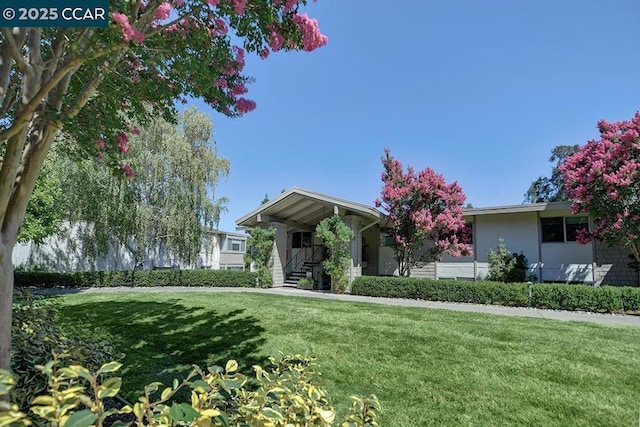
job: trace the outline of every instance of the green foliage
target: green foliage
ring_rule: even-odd
[[[622,312],[640,314],[640,288],[605,286],[596,287],[585,285],[508,283],[484,281],[473,282],[469,281],[420,279],[416,278],[361,276],[355,279],[352,285],[351,294],[379,297],[406,298],[423,300],[488,304],[511,306],[618,313]]]
[[[272,255],[275,233],[276,231],[274,227],[263,228],[259,227],[255,227],[250,231],[250,236],[247,240],[247,250],[245,254],[245,262],[249,264],[253,263],[257,271],[258,283],[258,287],[269,287],[273,282],[271,269],[272,265]]]
[[[14,267],[14,272],[33,273],[40,273],[55,272],[52,268],[48,266],[43,264],[31,263],[21,264]]]
[[[489,250],[488,256],[489,266],[489,275],[486,280],[499,282],[510,283],[524,282],[532,277],[527,274],[529,267],[528,260],[524,254],[511,253],[507,248],[502,238],[500,238],[498,244],[498,251]]]
[[[45,288],[68,287],[74,288],[91,287],[146,287],[169,286],[216,287],[255,287],[257,274],[247,271],[219,270],[202,269],[200,270],[146,270],[124,271],[91,271],[60,273],[32,272],[14,272],[15,286]]]
[[[24,221],[20,230],[18,237],[18,242],[25,242],[30,240],[39,245],[47,237],[58,233],[62,231],[62,221],[64,217],[64,210],[63,205],[59,202],[63,195],[63,192],[58,179],[54,174],[51,162],[45,161],[43,168],[37,180],[26,210]]]
[[[65,334],[55,321],[59,308],[52,300],[34,296],[25,292],[17,291],[14,299],[13,310],[12,335],[12,349],[11,368],[17,379],[12,399],[20,408],[26,408],[34,397],[46,389],[47,380],[36,366],[43,365],[55,355],[66,360],[70,363],[82,364],[92,369],[96,369],[109,360],[113,359],[117,353],[109,341],[97,338],[92,330],[81,333],[77,331],[69,336]]]
[[[347,272],[349,267],[350,259],[350,243],[354,236],[353,232],[342,220],[338,214],[334,214],[332,217],[326,218],[320,222],[316,228],[316,233],[323,241],[329,252],[329,256],[323,263],[324,269],[331,277],[332,292],[343,293],[346,289],[348,282]]]
[[[254,366],[255,378],[251,383],[248,377],[238,372],[238,362],[229,359],[225,367],[214,366],[205,371],[196,366],[183,381],[174,380],[168,388],[157,382],[147,385],[142,396],[131,406],[127,405],[121,409],[105,409],[104,398],[118,396],[123,378],[113,376],[122,366],[116,362],[106,363],[94,372],[79,365],[61,366],[58,360],[47,362],[41,369],[47,380],[47,390],[33,401],[30,410],[39,421],[55,426],[78,427],[101,426],[110,414],[133,414],[137,425],[159,426],[180,425],[207,426],[325,426],[334,425],[335,412],[323,390],[317,387],[311,357],[295,356],[270,357],[267,367]],[[343,426],[377,426],[377,416],[380,406],[375,394],[363,399],[354,396],[352,410]],[[16,405],[4,402],[0,408],[0,425],[27,426],[32,423]],[[0,398],[7,395],[16,384],[9,372],[0,370]],[[189,390],[190,402],[181,402],[178,392],[184,389]]]
[[[314,289],[315,284],[315,280],[312,278],[302,277],[304,278],[299,279],[297,285],[299,289],[310,290]]]
[[[216,146],[212,141],[213,124],[210,118],[192,107],[179,114],[177,125],[157,117],[141,127],[139,135],[131,135],[127,148],[127,164],[136,174],[130,180],[117,175],[104,163],[98,163],[93,159],[75,160],[74,145],[65,140],[57,144],[57,176],[65,189],[64,196],[58,202],[66,207],[72,220],[86,225],[78,233],[84,248],[91,248],[86,255],[90,257],[106,253],[114,243],[127,249],[136,261],[136,266],[152,256],[162,247],[168,254],[175,254],[188,264],[194,261],[202,249],[202,226],[217,228],[221,213],[226,210],[227,198],[213,199],[218,180],[228,175],[230,167],[229,160],[218,156]]]
[[[548,161],[553,164],[551,176],[547,177],[540,176],[534,181],[531,184],[524,196],[524,203],[556,202],[557,201],[570,200],[566,193],[566,184],[559,167],[565,163],[565,159],[578,151],[580,145],[560,145],[553,148],[552,153]]]

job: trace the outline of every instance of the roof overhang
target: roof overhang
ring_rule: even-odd
[[[369,225],[384,221],[384,214],[372,207],[362,204],[295,187],[293,187],[278,196],[238,219],[236,223],[239,228],[252,228],[261,224],[276,223],[284,223],[292,230],[310,231],[314,229],[320,221],[337,213],[343,216],[354,215],[362,217]]]
[[[464,209],[464,216],[488,215],[495,214],[508,214],[515,213],[538,212],[543,211],[566,210],[571,209],[572,201],[563,201],[559,202],[550,202],[502,206],[479,208],[468,208]]]

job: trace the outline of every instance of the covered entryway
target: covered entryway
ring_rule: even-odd
[[[302,277],[312,277],[316,282],[316,288],[327,287],[326,276],[323,272],[322,265],[326,252],[321,240],[315,236],[315,229],[319,222],[337,213],[354,232],[354,238],[351,243],[351,260],[349,273],[350,283],[354,278],[370,271],[377,272],[377,266],[379,239],[379,227],[384,218],[382,213],[369,206],[294,187],[237,220],[238,227],[248,229],[258,226],[265,227],[273,226],[276,231],[273,258],[273,280],[274,286],[296,285]]]

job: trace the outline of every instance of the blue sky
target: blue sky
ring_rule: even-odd
[[[292,185],[371,205],[381,192],[381,156],[386,146],[398,160],[419,170],[429,166],[446,177],[447,182],[458,181],[470,201],[475,207],[521,203],[531,181],[550,172],[550,149],[559,144],[582,144],[597,137],[596,123],[599,119],[618,120],[630,118],[640,107],[640,3],[636,0],[578,0],[496,1],[458,0],[385,2],[378,0],[319,0],[303,10],[319,20],[321,31],[329,37],[328,45],[311,53],[281,52],[264,59],[249,57],[244,71],[256,79],[247,96],[257,102],[257,109],[239,119],[228,119],[197,101],[192,104],[212,116],[219,154],[231,160],[231,175],[217,187],[217,195],[230,198],[229,211],[221,217],[220,229],[235,230],[235,220],[258,206],[266,193],[272,198]]]

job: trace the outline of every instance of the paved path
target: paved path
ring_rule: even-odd
[[[610,325],[640,326],[640,316],[636,316],[555,310],[519,307],[506,307],[502,306],[428,301],[406,299],[334,294],[301,290],[290,288],[271,288],[265,289],[251,288],[197,287],[116,287],[112,288],[58,289],[42,289],[39,293],[48,294],[101,293],[140,292],[144,293],[169,292],[213,292],[258,293],[345,301],[370,303],[408,307],[415,307],[491,314],[498,315],[522,317],[529,317],[569,321],[579,321]]]

